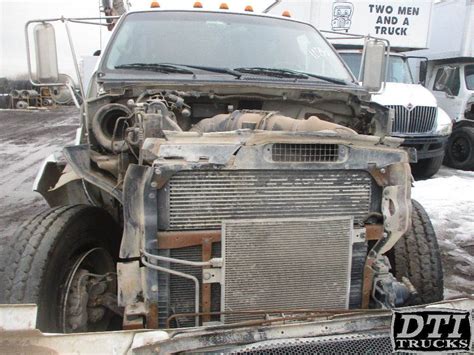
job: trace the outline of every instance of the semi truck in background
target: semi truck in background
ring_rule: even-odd
[[[474,1],[459,1],[445,0],[434,3],[432,12],[430,37],[428,49],[417,52],[418,55],[427,57],[427,61],[420,65],[421,71],[416,71],[420,79],[436,98],[440,107],[446,111],[454,123],[453,131],[446,148],[445,164],[457,169],[474,170],[474,36]],[[452,73],[447,85],[439,85],[442,74],[446,69],[451,69]]]
[[[390,57],[388,62],[385,89],[372,95],[372,101],[394,110],[391,135],[403,138],[405,147],[415,148],[417,152],[417,162],[411,164],[413,175],[417,178],[428,178],[437,173],[443,162],[445,146],[452,129],[452,123],[447,113],[438,106],[436,98],[430,91],[414,80],[408,64],[409,55],[400,53],[427,48],[430,29],[430,21],[433,1],[379,1],[375,4],[369,1],[309,0],[305,2],[282,1],[270,11],[276,14],[288,9],[293,17],[317,25],[320,29],[333,32],[326,34],[328,39],[337,49],[356,77],[359,77],[362,58],[363,41],[348,34],[353,33],[376,36],[390,41]]]

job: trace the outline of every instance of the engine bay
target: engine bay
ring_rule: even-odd
[[[388,128],[386,110],[373,104],[360,101],[357,96],[344,93],[317,93],[299,91],[273,94],[238,93],[203,91],[183,91],[164,89],[126,89],[120,94],[110,93],[88,103],[87,112],[90,142],[93,148],[92,160],[98,163],[100,167],[117,177],[128,162],[141,162],[140,151],[146,138],[163,138],[166,131],[207,133],[240,130],[303,131],[309,132],[326,131],[339,135],[375,135],[383,137]],[[103,164],[105,155],[107,163]]]

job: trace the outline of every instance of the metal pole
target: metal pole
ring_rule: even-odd
[[[67,34],[69,44],[71,51],[72,56],[77,78],[79,82],[80,91],[83,103],[85,102],[85,93],[79,67],[73,42],[68,23],[68,20],[65,19],[64,22]],[[88,128],[89,130],[88,114],[87,105],[84,104],[83,107],[82,117],[85,127],[84,134],[88,143],[90,143],[89,139]]]
[[[276,6],[281,3],[281,0],[275,0],[274,2],[265,9],[264,9],[262,13],[267,13]]]

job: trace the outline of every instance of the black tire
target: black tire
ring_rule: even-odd
[[[411,164],[412,172],[415,179],[419,180],[428,179],[435,175],[438,172],[442,165],[444,157],[444,154],[441,156],[425,159],[420,159],[417,163]]]
[[[42,331],[53,332],[61,332],[63,328],[60,323],[60,306],[68,276],[79,258],[88,251],[99,248],[108,252],[115,262],[118,256],[120,231],[112,217],[105,210],[95,207],[84,205],[55,207],[41,213],[22,224],[5,246],[1,280],[3,284],[3,291],[0,295],[0,303],[18,304],[23,303],[34,303],[38,305],[37,327]]]
[[[411,229],[402,237],[388,253],[394,275],[400,282],[404,276],[409,279],[419,294],[410,301],[412,305],[424,304],[439,301],[443,299],[443,292],[444,286],[442,265],[440,252],[435,232],[428,216],[424,209],[417,201],[413,200],[412,223]]]
[[[455,128],[448,141],[446,152],[445,165],[449,166],[456,169],[465,170],[474,170],[474,127],[462,126],[464,127]]]

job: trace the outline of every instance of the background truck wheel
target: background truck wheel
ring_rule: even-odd
[[[421,180],[430,178],[438,172],[441,167],[442,163],[443,163],[444,155],[442,156],[419,160],[417,163],[411,165],[412,173],[416,180]]]
[[[448,141],[446,152],[445,164],[456,169],[467,170],[474,170],[474,127],[469,127],[465,126],[463,127],[455,128]]]
[[[442,300],[444,284],[441,257],[437,240],[433,227],[425,210],[417,201],[413,200],[412,223],[411,229],[398,241],[388,254],[394,275],[400,282],[403,276],[409,279],[416,289],[418,294],[411,302],[412,305],[423,304]]]
[[[39,214],[23,224],[6,244],[3,253],[1,282],[3,290],[0,296],[0,303],[36,303],[38,307],[37,327],[42,331],[53,332],[96,331],[111,329],[120,319],[116,314],[120,313],[116,305],[116,278],[115,261],[118,254],[120,231],[112,217],[104,209],[83,205],[74,205],[53,208]]]

